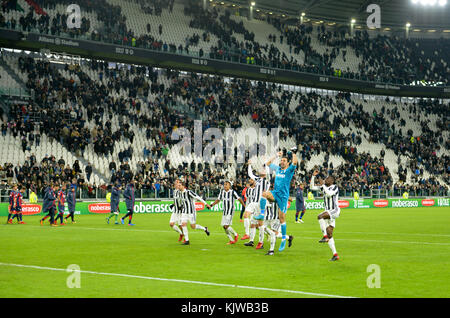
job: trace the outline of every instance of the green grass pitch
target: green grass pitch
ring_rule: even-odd
[[[358,297],[450,297],[450,273],[447,268],[450,263],[450,208],[416,208],[343,210],[336,222],[335,237],[336,247],[341,259],[330,263],[331,252],[327,244],[318,244],[321,235],[316,217],[319,211],[308,210],[304,217],[305,224],[294,224],[294,212],[288,211],[288,233],[294,236],[293,246],[273,256],[264,256],[270,243],[266,241],[264,251],[244,246],[242,239],[234,246],[225,245],[228,240],[220,225],[221,213],[197,213],[197,223],[209,227],[211,234],[208,238],[204,232],[190,229],[191,246],[182,246],[177,242],[178,236],[168,225],[170,214],[135,214],[133,221],[137,226],[106,224],[104,215],[77,215],[77,223],[55,228],[39,225],[39,216],[24,217],[25,225],[0,225],[0,297],[170,297],[267,298],[347,296]],[[67,279],[71,274],[64,270],[72,263],[80,267],[80,288],[67,288]],[[368,288],[368,277],[374,273],[367,270],[370,264],[377,264],[380,270],[380,288]],[[243,227],[236,212],[233,226],[242,237]]]

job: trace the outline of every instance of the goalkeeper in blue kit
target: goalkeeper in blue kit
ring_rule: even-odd
[[[274,184],[274,189],[271,191],[267,191],[263,193],[263,197],[260,201],[261,214],[253,218],[260,220],[264,219],[264,212],[266,207],[267,201],[273,202],[275,201],[279,208],[279,217],[281,225],[282,240],[279,249],[280,252],[284,250],[288,236],[286,234],[286,217],[289,194],[290,184],[295,172],[298,160],[295,151],[297,150],[295,146],[284,156],[283,152],[279,152],[275,155],[266,163],[270,168],[276,172]],[[279,166],[271,163],[276,159],[277,155],[281,158]],[[292,158],[292,164],[289,163],[291,156]]]

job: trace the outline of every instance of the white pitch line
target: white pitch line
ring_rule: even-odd
[[[173,279],[143,276],[125,274],[115,273],[110,273],[91,271],[80,270],[75,272],[98,275],[111,276],[132,278],[161,281],[194,284],[211,286],[220,287],[227,287],[236,288],[257,290],[273,292],[282,292],[287,293],[307,295],[320,297],[341,298],[355,298],[357,297],[348,296],[334,295],[328,294],[307,292],[294,290],[278,289],[261,287],[249,286],[237,285],[218,283],[195,281],[186,280],[180,279]],[[0,261],[0,266],[7,266],[14,267],[29,268],[43,270],[58,271],[62,271],[66,272],[66,269],[60,268],[45,267],[33,265],[28,265],[8,263],[1,263]]]
[[[366,242],[383,243],[404,244],[431,245],[450,246],[450,243],[442,242],[435,242],[401,241],[379,240],[362,239],[340,238],[340,237],[336,240],[345,241]],[[64,228],[71,229],[91,230],[102,231],[124,231],[129,233],[136,232],[142,232],[165,233],[171,233],[174,231],[164,230],[135,229],[137,228],[129,229],[117,228],[113,229],[103,228],[95,228],[75,226],[68,226]],[[12,228],[39,228],[42,226],[33,225],[29,225],[31,226],[23,227],[19,226],[15,227],[9,227]],[[297,238],[312,239],[317,239],[317,237],[308,237],[299,235]],[[204,234],[201,232],[196,231],[189,234]],[[210,232],[216,235],[221,233]],[[342,234],[346,234],[345,232]]]

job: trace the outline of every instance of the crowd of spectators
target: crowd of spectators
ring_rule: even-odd
[[[200,40],[209,43],[211,35],[215,35],[219,41],[207,52],[197,50],[201,57],[206,55],[212,58],[274,67],[368,81],[375,81],[409,85],[420,81],[427,84],[449,84],[448,65],[450,46],[450,39],[407,39],[396,36],[382,36],[370,37],[367,31],[357,30],[349,37],[350,30],[343,28],[334,30],[325,28],[323,24],[317,27],[316,35],[313,35],[313,27],[311,23],[294,25],[287,25],[284,20],[269,15],[264,19],[278,30],[279,34],[268,34],[266,43],[255,42],[255,34],[246,29],[242,20],[238,22],[231,17],[231,12],[227,10],[223,11],[213,6],[204,9],[201,2],[189,1],[184,4],[184,14],[191,18],[189,26],[203,31],[202,35],[196,33],[186,36],[184,43],[173,43],[163,40],[163,20],[158,26],[147,24],[147,34],[137,35],[135,31],[127,27],[127,17],[120,6],[115,6],[104,0],[80,0],[76,3],[86,12],[95,13],[100,26],[94,30],[89,19],[82,17],[81,28],[67,28],[67,12],[61,12],[52,18],[46,14],[37,14],[32,7],[22,14],[20,21],[6,18],[0,13],[0,27],[18,28],[28,32],[35,28],[42,34],[65,35],[76,37],[85,35],[94,40],[183,54],[190,54],[191,48],[198,46]],[[173,11],[174,0],[166,2],[159,0],[125,0],[138,4],[143,12],[149,15],[161,16],[163,10]],[[357,71],[348,68],[336,69],[332,64],[341,53],[344,61],[348,50],[353,50],[356,57],[361,59]],[[56,9],[56,5],[60,4],[66,7],[71,4],[71,0],[35,0],[42,9]],[[313,36],[317,37],[318,43],[326,48],[324,53],[319,53],[314,47],[311,42]],[[2,8],[4,13],[10,10],[18,10],[4,0]],[[289,44],[289,55],[278,48],[278,44]],[[243,36],[244,41],[236,40],[238,34]]]
[[[79,66],[66,65],[65,69],[73,78],[63,77],[55,66],[43,60],[20,57],[19,68],[28,75],[28,86],[35,91],[35,99],[28,105],[18,105],[11,107],[10,121],[2,123],[2,132],[21,137],[24,143],[23,150],[28,151],[44,134],[71,149],[75,149],[82,157],[87,145],[93,144],[95,153],[100,156],[112,154],[115,142],[122,139],[131,145],[135,135],[130,125],[136,124],[147,139],[155,140],[156,146],[143,149],[145,159],[136,167],[130,167],[129,162],[134,154],[131,146],[118,154],[118,165],[110,163],[111,183],[117,180],[129,180],[133,175],[138,181],[138,189],[157,192],[160,196],[168,194],[168,185],[179,175],[186,175],[197,191],[216,190],[227,176],[222,172],[226,165],[210,167],[208,163],[173,166],[167,158],[172,141],[169,137],[177,127],[189,128],[193,136],[193,118],[180,113],[172,106],[176,104],[177,96],[181,98],[186,109],[194,113],[203,115],[203,127],[236,128],[241,126],[239,116],[248,115],[262,127],[281,127],[281,138],[292,137],[298,146],[299,163],[298,180],[309,180],[312,170],[306,170],[306,164],[313,155],[324,153],[323,174],[336,174],[338,184],[345,192],[354,189],[395,189],[391,173],[384,163],[384,152],[375,158],[366,153],[358,153],[357,147],[361,142],[361,131],[369,132],[371,141],[383,143],[398,155],[407,155],[410,159],[407,167],[399,166],[398,173],[402,185],[406,184],[406,172],[409,168],[416,188],[437,189],[445,188],[434,178],[425,178],[424,171],[428,171],[431,175],[439,175],[448,185],[449,179],[449,157],[436,155],[441,146],[449,150],[450,142],[428,127],[425,118],[420,136],[414,136],[411,131],[405,132],[387,124],[386,118],[397,119],[402,123],[398,116],[398,107],[408,107],[409,111],[416,116],[423,111],[444,116],[448,105],[422,100],[418,103],[407,106],[387,100],[380,113],[367,114],[361,101],[353,101],[347,92],[333,97],[319,95],[315,93],[303,94],[285,91],[275,84],[253,83],[244,79],[232,79],[229,83],[219,76],[186,75],[168,70],[162,75],[151,68],[144,67],[110,68],[106,62],[91,61],[89,67],[98,73],[99,80],[93,80],[83,72]],[[289,106],[293,98],[299,101],[294,113],[316,117],[311,127],[305,128],[296,121]],[[239,165],[235,185],[244,185],[246,180],[246,168]],[[352,122],[358,129],[346,135],[339,132],[339,126]],[[113,132],[111,122],[113,114],[119,114],[119,130]],[[342,165],[334,166],[330,155],[341,156],[346,161]],[[113,98],[110,93],[126,90],[127,97]],[[448,122],[436,122],[441,131],[448,130]],[[157,79],[163,75],[171,85],[165,85]],[[86,121],[95,122],[94,129],[87,129]],[[166,159],[163,169],[158,166],[158,159]],[[150,93],[158,97],[151,101],[144,97]],[[344,101],[350,103],[351,107],[344,107]],[[277,105],[278,113],[269,105]],[[35,122],[39,123],[38,130],[34,129]],[[101,79],[106,80],[107,85],[102,84]],[[35,118],[37,113],[44,116]]]

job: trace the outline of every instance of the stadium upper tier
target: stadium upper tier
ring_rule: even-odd
[[[34,0],[41,11],[30,5],[33,1],[18,0],[19,6],[2,13],[0,20],[0,27],[64,36],[78,37],[164,51],[266,66],[367,81],[410,85],[420,81],[437,85],[448,85],[450,81],[450,39],[406,39],[395,36],[373,36],[364,31],[355,31],[351,36],[348,29],[327,27],[323,24],[315,26],[309,23],[293,26],[270,16],[265,20],[249,20],[245,17],[237,16],[216,6],[203,9],[201,2],[192,0],[174,2],[131,0],[80,0],[76,2],[81,8],[82,22],[80,28],[70,29],[66,23],[68,15],[65,9],[74,1],[66,0]]]
[[[355,94],[334,92],[323,95],[303,89],[253,81],[125,65],[110,65],[105,62],[82,60],[80,64],[50,63],[43,54],[20,55],[5,52],[1,58],[16,77],[23,80],[29,90],[34,92],[32,100],[26,105],[12,103],[9,112],[8,126],[2,140],[9,150],[0,154],[0,163],[7,162],[21,166],[33,152],[38,162],[48,155],[61,156],[69,164],[78,160],[83,169],[90,164],[93,168],[92,177],[97,186],[125,176],[119,169],[111,169],[111,162],[128,163],[132,173],[152,182],[156,178],[174,177],[184,173],[186,167],[208,180],[220,180],[234,178],[242,181],[246,172],[242,165],[233,161],[222,164],[214,163],[215,155],[210,162],[192,153],[183,153],[177,141],[171,140],[170,135],[179,128],[187,128],[193,137],[194,119],[202,120],[203,127],[280,128],[280,146],[287,149],[297,144],[300,163],[298,178],[306,180],[316,165],[339,175],[340,187],[349,190],[360,187],[389,189],[399,182],[419,186],[449,184],[449,162],[450,135],[446,118],[450,105],[437,100],[416,100],[370,97],[365,99]],[[153,174],[145,173],[145,167],[150,160]],[[41,143],[37,144],[34,139],[37,134],[41,135]],[[255,162],[255,167],[260,167],[264,157]]]

